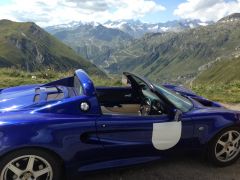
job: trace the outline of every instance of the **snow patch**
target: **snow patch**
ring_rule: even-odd
[[[165,32],[169,30],[169,27],[161,27],[160,29]]]

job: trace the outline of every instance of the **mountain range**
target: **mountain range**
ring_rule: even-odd
[[[194,78],[201,72],[207,69],[215,62],[227,59],[231,59],[239,56],[240,52],[240,29],[239,31],[240,23],[240,18],[233,21],[220,21],[214,24],[203,27],[198,27],[193,29],[189,29],[178,33],[174,32],[147,34],[142,38],[137,40],[128,47],[116,52],[109,58],[109,62],[112,62],[117,59],[117,63],[111,63],[108,67],[104,67],[110,72],[121,72],[126,70],[130,70],[144,75],[150,78],[155,79],[158,81],[172,81],[183,82]]]
[[[52,68],[63,71],[80,68],[86,69],[88,72],[103,75],[102,69],[108,73],[113,74],[119,74],[125,71],[135,72],[142,75],[159,82],[172,82],[176,83],[195,82],[202,82],[206,81],[217,82],[221,81],[226,82],[233,81],[240,78],[238,71],[240,56],[240,13],[236,13],[225,17],[214,23],[210,22],[205,23],[198,20],[183,20],[151,24],[138,21],[109,21],[103,24],[95,23],[72,22],[72,23],[48,27],[44,30],[33,23],[18,23],[6,20],[0,20],[0,67],[16,67],[31,71],[37,70],[43,68]]]
[[[214,23],[212,22],[202,22],[199,20],[181,20],[171,21],[164,23],[144,23],[138,20],[121,20],[117,21],[108,21],[102,24],[91,22],[93,23],[72,22],[68,24],[65,24],[54,26],[44,28],[50,33],[71,47],[79,54],[85,58],[89,60],[101,68],[107,67],[112,63],[117,62],[114,58],[110,60],[110,56],[114,53],[122,49],[126,48],[133,43],[138,39],[142,38],[145,34],[149,33],[180,32],[188,29],[195,28],[200,26],[204,26]]]
[[[96,25],[91,23],[87,24],[78,24],[78,26],[74,28],[71,27],[66,29],[66,26],[64,29],[48,28],[46,30],[53,34],[56,37],[74,49],[79,54],[97,65],[101,67],[101,64],[107,60],[113,52],[117,50],[125,47],[131,43],[133,39],[130,35],[118,29],[108,28],[100,24]]]
[[[55,34],[60,31],[70,31],[78,29],[85,26],[86,27],[91,27],[103,26],[110,29],[117,29],[122,31],[128,34],[134,38],[140,38],[147,33],[169,32],[169,31],[173,32],[177,32],[182,31],[186,29],[193,28],[201,26],[205,26],[215,23],[211,21],[203,22],[202,21],[197,19],[193,20],[187,19],[182,19],[180,20],[176,20],[158,23],[148,23],[142,22],[139,20],[124,20],[110,21],[110,20],[104,23],[90,22],[91,23],[78,22],[74,21],[67,24],[63,24],[52,26],[46,27],[45,29],[52,34]]]
[[[57,39],[35,24],[33,23],[19,23],[7,20],[0,20],[0,67],[13,67],[21,69],[28,71],[35,71],[43,69],[51,68],[57,70],[64,71],[72,69],[82,68],[91,73],[95,74],[104,75],[104,73],[93,64],[76,54],[73,49],[72,49]]]
[[[110,28],[118,29],[123,31],[123,32],[127,33],[135,38],[140,38],[147,33],[169,32],[179,32],[187,29],[194,28],[201,26],[206,26],[211,24],[214,23],[210,21],[206,22],[203,22],[199,20],[181,19],[183,20],[166,21],[168,22],[160,23],[144,23],[138,20],[126,20],[112,21],[108,21],[103,24],[103,26]]]
[[[193,80],[201,73],[219,61],[229,59],[233,59],[239,52],[240,28],[240,17],[239,12],[220,19],[217,23],[209,22],[202,22],[199,20],[183,20],[160,23],[150,24],[132,20],[128,21],[109,21],[103,24],[95,23],[86,24],[82,23],[74,23],[65,25],[61,25],[57,27],[48,27],[47,30],[61,40],[70,46],[82,55],[103,69],[110,73],[120,73],[123,71],[132,71],[141,74],[157,81],[170,82],[183,82]]]

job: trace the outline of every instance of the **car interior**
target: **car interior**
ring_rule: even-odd
[[[112,88],[104,87],[97,87],[96,89],[99,102],[101,106],[102,113],[105,114],[120,114],[137,115],[139,114],[140,106],[140,100],[133,91],[133,89],[128,87],[110,87]]]
[[[135,83],[132,81],[130,85],[131,86],[119,87],[96,87],[97,96],[100,104],[101,108],[103,114],[120,115],[137,115],[141,116],[152,115],[160,115],[164,113],[163,104],[163,103],[159,97],[149,89],[149,87],[143,82]]]
[[[152,91],[146,83],[142,80],[135,77],[137,79],[133,79],[131,75],[127,80],[123,80],[123,84],[126,86],[116,87],[97,87],[95,88],[98,100],[101,107],[102,114],[115,115],[132,115],[136,116],[159,115],[164,114],[165,110],[164,109],[164,102],[154,93]],[[80,82],[76,76],[68,78],[69,86],[61,86],[61,84],[57,86],[49,84],[39,88],[35,90],[34,102],[39,102],[43,99],[47,101],[54,100],[59,100],[68,97],[78,96],[84,93],[83,88]]]

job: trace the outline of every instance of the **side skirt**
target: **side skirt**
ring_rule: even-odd
[[[109,161],[99,162],[93,164],[80,167],[78,170],[79,173],[84,172],[86,172],[100,170],[111,168],[122,167],[134,165],[140,164],[162,159],[160,156],[153,156],[149,157],[137,157],[125,159],[121,159],[113,160]]]

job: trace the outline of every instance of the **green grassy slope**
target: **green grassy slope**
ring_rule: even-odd
[[[105,74],[96,67],[96,66],[85,60],[76,54],[72,49],[61,42],[42,29],[34,23],[20,23],[14,22],[7,20],[0,20],[0,67],[9,67],[13,66],[22,69],[30,71],[34,71],[47,68],[59,70],[64,71],[71,69],[76,69],[81,68],[86,70],[87,72],[100,75],[104,75]]]
[[[214,63],[211,67],[206,70],[201,72],[193,82],[193,90],[206,97],[217,101],[224,102],[236,103],[240,103],[240,57],[236,58],[235,58],[228,60],[224,60]]]
[[[199,74],[194,82],[198,84],[203,83],[228,83],[234,81],[240,81],[240,57],[236,58],[235,58],[228,60],[223,60],[214,64],[208,69]]]
[[[192,90],[197,93],[209,99],[220,102],[225,103],[240,103],[240,81],[232,81],[234,82],[226,83],[205,83],[195,84],[192,86]]]
[[[62,78],[68,77],[73,75],[74,71],[75,70],[71,70],[64,72],[60,72],[52,70],[45,70],[34,72],[28,72],[11,68],[0,68],[0,89],[2,88],[14,86],[30,84],[41,84],[53,81]],[[101,76],[94,75],[90,75],[91,78],[96,86],[117,86],[121,85],[121,83],[120,79],[116,78],[108,78]],[[34,77],[34,78],[31,77],[35,76]]]

